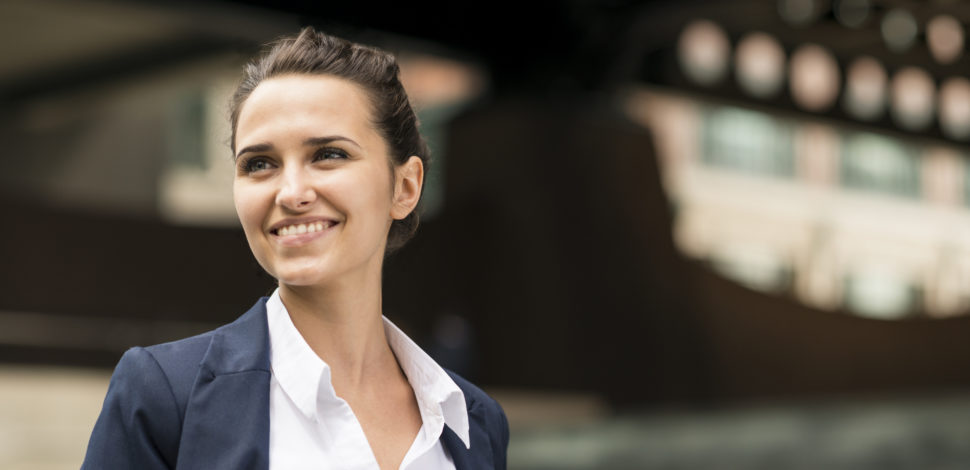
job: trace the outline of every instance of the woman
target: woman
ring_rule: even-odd
[[[126,352],[117,366],[89,444],[83,469],[281,469],[308,468],[396,469],[505,468],[508,426],[500,406],[476,387],[441,368],[381,314],[381,269],[386,252],[399,247],[414,233],[428,152],[401,84],[394,57],[384,52],[306,29],[296,37],[283,38],[249,67],[229,106],[235,163],[234,202],[250,246],[260,265],[280,282],[278,289],[231,324],[196,337]]]

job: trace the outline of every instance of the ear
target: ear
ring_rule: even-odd
[[[422,160],[417,156],[412,156],[405,162],[397,166],[395,170],[395,180],[393,200],[393,204],[391,210],[391,217],[396,220],[401,220],[408,216],[416,207],[420,198],[424,175],[424,170]]]

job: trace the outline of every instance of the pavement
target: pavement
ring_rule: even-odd
[[[101,407],[110,376],[110,371],[95,369],[1,365],[0,370],[0,468],[7,470],[47,470],[78,469],[83,458],[88,438]]]

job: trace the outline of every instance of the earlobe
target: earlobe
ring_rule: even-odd
[[[396,220],[404,219],[414,210],[417,205],[420,198],[424,175],[423,161],[417,156],[412,156],[405,162],[397,166],[395,173],[394,199],[391,213],[391,217]]]

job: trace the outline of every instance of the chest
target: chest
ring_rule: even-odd
[[[319,397],[315,410],[301,409],[293,398],[274,381],[270,388],[270,432],[269,447],[270,469],[351,469],[355,470],[400,469],[404,470],[423,469],[455,469],[454,463],[440,439],[444,424],[440,416],[430,416],[424,421],[412,394],[410,401],[388,399],[381,402],[356,400],[348,401],[335,396]]]

